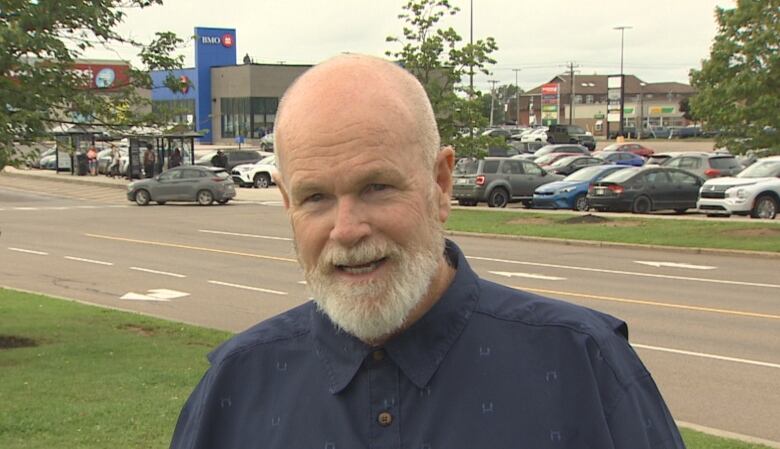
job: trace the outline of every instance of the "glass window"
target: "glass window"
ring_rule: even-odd
[[[487,160],[485,161],[484,162],[483,169],[483,173],[496,173],[498,168],[499,162],[501,161],[495,160]]]
[[[455,165],[454,170],[454,175],[461,175],[476,174],[478,169],[478,162],[476,159],[468,158],[464,158],[459,160]]]
[[[251,97],[251,115],[252,121],[250,126],[251,130],[251,137],[256,138],[260,138],[272,132],[279,101],[278,97]]]
[[[523,164],[524,171],[526,174],[539,176],[543,173],[542,172],[541,168],[532,162],[524,161]]]
[[[583,99],[582,96],[583,95],[576,95],[575,94],[574,99],[575,104],[581,104]]]
[[[714,158],[710,158],[710,167],[717,169],[732,169],[740,167],[740,163],[733,157],[718,157]]]
[[[698,179],[693,176],[685,172],[679,171],[673,171],[669,173],[673,183],[677,184],[694,185],[699,185]]]
[[[586,104],[590,104],[594,103],[594,96],[592,95],[586,95],[586,101],[585,99]]]
[[[520,161],[512,160],[508,160],[510,161],[505,161],[505,165],[509,167],[509,173],[514,174],[523,174],[522,165]]]

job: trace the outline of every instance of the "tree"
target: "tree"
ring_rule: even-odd
[[[690,103],[690,97],[686,97],[681,100],[678,105],[679,111],[683,114],[683,118],[689,121],[698,121],[692,114]]]
[[[505,84],[497,87],[493,92],[484,95],[480,98],[482,114],[489,120],[491,108],[492,106],[494,118],[493,125],[497,124],[512,123],[516,122],[516,104],[518,91],[523,91],[513,84]]]
[[[55,125],[72,123],[75,116],[94,125],[110,127],[155,124],[164,119],[149,112],[149,100],[141,95],[138,89],[150,89],[152,85],[149,70],[168,70],[181,67],[183,56],[173,56],[173,52],[184,42],[170,32],[158,32],[155,39],[146,45],[116,33],[115,28],[124,20],[126,8],[144,8],[163,3],[160,0],[4,0],[0,9],[0,120],[0,168],[6,162],[18,160],[14,150],[15,143],[28,143],[44,137]],[[107,93],[91,85],[92,80],[73,68],[73,63],[90,49],[98,47],[111,49],[120,44],[136,49],[142,66],[130,68],[126,83]],[[170,76],[165,86],[179,91],[185,87],[180,80]]]
[[[718,23],[718,33],[713,42],[709,58],[703,61],[701,70],[692,70],[690,74],[691,83],[698,91],[690,100],[692,116],[702,120],[706,127],[721,131],[717,143],[737,152],[743,152],[751,148],[780,147],[780,134],[776,131],[780,125],[780,62],[780,0],[738,0],[735,9],[716,8],[715,12]]]
[[[488,120],[480,113],[479,92],[471,91],[468,85],[464,86],[462,82],[468,75],[477,73],[490,74],[488,66],[496,62],[489,56],[498,48],[493,37],[478,40],[472,44],[461,44],[462,38],[452,27],[444,29],[438,24],[443,17],[456,15],[460,10],[450,4],[448,0],[409,0],[398,17],[404,22],[403,37],[387,37],[386,41],[400,43],[403,47],[397,51],[387,51],[386,55],[395,59],[419,79],[427,93],[435,114],[442,143],[454,145],[459,155],[482,155],[493,140],[474,136],[473,130],[484,127]]]

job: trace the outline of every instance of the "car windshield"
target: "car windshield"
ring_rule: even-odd
[[[535,159],[534,162],[538,164],[539,165],[543,165],[547,164],[551,161],[555,160],[559,155],[554,153],[551,153],[544,155]]]
[[[727,169],[738,168],[741,166],[734,156],[728,156],[726,157],[716,157],[710,158],[710,164],[712,168],[719,169]]]
[[[750,166],[740,173],[735,177],[742,178],[779,177],[780,175],[780,160],[773,161],[759,161]]]
[[[472,175],[477,173],[479,161],[475,159],[471,158],[465,158],[459,160],[456,164],[454,168],[454,175]]]
[[[574,182],[588,181],[596,176],[605,170],[603,166],[593,166],[591,167],[586,167],[577,171],[563,179],[563,181],[576,181]]]
[[[262,159],[255,164],[260,165],[273,165],[274,163],[275,156],[273,155],[272,155]]]
[[[560,159],[555,162],[551,165],[551,168],[555,168],[562,167],[567,165],[578,157],[579,156],[568,156]]]
[[[611,182],[620,183],[625,181],[633,177],[636,173],[640,171],[640,168],[634,168],[630,168],[622,169],[611,174],[602,179],[602,182]]]
[[[210,162],[211,159],[216,155],[216,151],[212,151],[204,155],[197,159],[198,162]]]
[[[217,170],[213,171],[213,174],[218,177],[224,179],[230,178],[230,174],[225,170]]]

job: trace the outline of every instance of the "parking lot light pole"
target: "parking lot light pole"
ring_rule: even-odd
[[[630,26],[619,26],[612,29],[619,30],[621,34],[620,61],[621,92],[620,103],[620,112],[619,135],[623,137],[624,129],[624,106],[625,86],[625,82],[623,68],[624,44],[624,30],[633,28]]]

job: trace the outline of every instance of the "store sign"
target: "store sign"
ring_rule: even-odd
[[[201,36],[201,43],[205,45],[221,45],[226,48],[231,48],[235,42],[235,38],[230,33],[226,33],[220,36]]]
[[[553,95],[557,96],[559,92],[559,85],[556,83],[550,83],[542,86],[542,95]]]
[[[129,66],[118,64],[102,64],[74,63],[71,70],[77,75],[85,79],[88,84],[88,88],[109,90],[127,86],[129,83]]]
[[[649,114],[652,115],[673,114],[676,108],[672,107],[650,107],[648,110]]]
[[[557,124],[559,118],[560,86],[556,83],[549,83],[543,85],[541,89],[541,112],[542,123],[549,126],[550,125]]]

